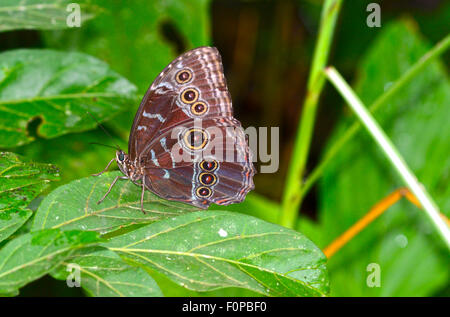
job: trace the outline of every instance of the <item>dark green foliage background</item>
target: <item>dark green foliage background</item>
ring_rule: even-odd
[[[19,118],[11,111],[0,116],[0,148],[23,156],[11,160],[39,162],[43,165],[32,172],[49,180],[17,206],[2,207],[0,221],[10,221],[18,231],[5,234],[0,253],[8,254],[6,242],[23,245],[24,252],[40,248],[26,244],[36,235],[48,233],[47,241],[56,240],[67,231],[76,238],[53,248],[59,255],[46,268],[51,274],[19,290],[21,295],[161,296],[333,295],[341,296],[449,296],[448,252],[422,212],[407,202],[401,201],[378,219],[327,262],[316,246],[322,249],[365,214],[378,200],[403,185],[371,138],[363,131],[350,141],[325,171],[318,185],[312,189],[299,212],[298,233],[270,224],[278,222],[279,206],[314,46],[317,36],[322,1],[133,0],[128,2],[96,0],[80,2],[86,15],[81,28],[66,29],[59,19],[50,29],[46,20],[33,20],[33,30],[23,31],[20,23],[0,34],[0,109],[28,109],[37,102],[42,114],[30,112]],[[180,281],[173,272],[195,279],[197,275],[167,264],[171,272],[157,269],[172,259],[171,255],[144,255],[151,264],[134,255],[109,249],[163,227],[171,227],[172,217],[188,224],[191,214],[177,215],[189,211],[175,204],[167,204],[148,192],[150,215],[144,216],[132,209],[139,196],[131,184],[120,184],[110,198],[117,198],[120,190],[128,194],[123,201],[132,205],[113,207],[113,200],[105,202],[107,210],[101,224],[95,216],[77,220],[84,212],[85,198],[96,185],[101,189],[93,192],[96,200],[106,190],[113,173],[96,180],[88,175],[101,171],[114,154],[114,150],[89,144],[90,142],[117,143],[125,149],[132,121],[140,100],[153,79],[171,60],[184,51],[202,45],[216,45],[222,55],[236,116],[246,126],[280,126],[280,169],[274,174],[258,174],[255,178],[256,188],[242,204],[211,208],[234,212],[238,223],[255,221],[264,233],[287,230],[302,242],[291,247],[305,246],[312,253],[304,257],[296,250],[277,253],[287,266],[262,258],[256,265],[286,269],[298,265],[311,268],[311,272],[294,276],[319,287],[311,290],[287,279],[263,289],[242,277],[231,262],[215,264],[230,276],[224,288]],[[369,105],[449,32],[450,4],[445,1],[379,1],[382,8],[382,28],[367,28],[366,23],[368,1],[344,1],[329,61],[349,80],[362,100]],[[376,118],[446,215],[450,213],[450,85],[448,79],[449,51],[433,62],[376,114]],[[319,162],[322,155],[355,119],[330,84],[322,96],[308,165],[309,171]],[[51,79],[46,83],[40,73],[51,68],[86,82],[96,95],[69,106],[72,83]],[[59,261],[78,263],[88,271],[84,293],[65,287],[66,271]],[[41,69],[14,61],[35,48],[46,49],[41,60],[57,61],[59,52],[75,66],[65,69],[68,60],[40,65]],[[381,288],[369,288],[366,283],[368,263],[379,263],[382,271]],[[115,140],[110,140],[83,111],[90,107],[98,120],[102,121]],[[197,273],[209,276],[208,283],[214,284],[217,279],[208,262],[199,265]],[[241,248],[259,252],[264,240],[254,240]],[[229,259],[240,261],[234,249],[222,248],[208,252],[223,251]],[[111,282],[114,287],[97,288],[95,274]],[[121,274],[114,276],[107,270],[89,270],[92,265],[115,268]],[[203,244],[211,240],[205,225],[199,236]],[[107,243],[85,230],[94,230],[113,240]],[[179,260],[194,266],[199,264],[183,253]],[[42,277],[44,270],[35,269],[28,281]],[[81,186],[76,200],[68,196],[80,182]],[[268,279],[263,270],[251,273],[262,281]],[[35,214],[25,207],[40,191],[42,195],[29,206]],[[291,240],[278,240],[270,247],[277,248]],[[18,209],[18,216],[5,216],[10,208]],[[141,282],[133,286],[122,284],[132,278]],[[47,123],[56,125],[66,122],[57,129],[45,129]],[[63,10],[70,1],[46,1],[58,3]],[[54,165],[60,169],[49,174],[44,171]],[[238,288],[237,280],[249,282],[244,288]],[[92,205],[90,211],[103,213],[102,208]],[[27,73],[34,74],[28,82],[21,81]],[[16,131],[1,129],[18,123]],[[17,285],[27,285],[25,275],[21,277]],[[0,293],[17,294],[17,290],[12,288]],[[237,237],[248,229],[243,227],[235,232]],[[223,211],[210,211],[220,219]],[[21,18],[30,20],[37,15],[32,14]],[[162,243],[164,250],[175,251]],[[43,1],[28,0],[29,5]],[[54,101],[60,109],[51,109]],[[111,95],[119,85],[122,90]],[[40,83],[44,88],[32,90]],[[16,5],[11,0],[3,5]]]

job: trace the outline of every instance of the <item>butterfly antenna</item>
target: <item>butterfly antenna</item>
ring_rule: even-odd
[[[110,148],[117,149],[116,147],[100,143],[94,142],[88,142],[90,143],[88,144],[99,145]]]
[[[104,132],[107,135],[114,141],[114,139],[113,137],[106,129],[91,113],[87,111],[87,112],[93,119]],[[114,142],[115,145],[115,150],[116,149],[120,151],[122,149],[117,145],[118,144]],[[94,144],[106,146],[106,145],[98,143],[92,143],[90,144]],[[110,146],[108,146],[113,148],[114,148],[114,147]]]

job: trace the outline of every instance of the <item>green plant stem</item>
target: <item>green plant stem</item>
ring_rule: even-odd
[[[382,149],[386,156],[410,190],[417,198],[428,216],[450,250],[450,230],[439,214],[438,208],[426,190],[409,168],[403,158],[374,118],[351,88],[337,71],[332,67],[328,67],[325,71],[327,77],[343,97],[354,112],[360,121]]]
[[[317,109],[318,102],[325,80],[322,69],[326,66],[336,22],[342,2],[342,0],[326,0],[323,6],[321,17],[321,21],[318,39],[314,53],[313,61],[308,80],[306,96],[303,106],[300,123],[297,133],[284,190],[282,202],[282,210],[280,214],[279,223],[284,226],[291,228],[295,225],[298,212],[301,202],[301,191],[303,173],[305,168],[310,147]]]
[[[368,109],[373,113],[383,106],[400,90],[405,86],[431,62],[438,57],[450,47],[450,34],[439,42],[429,51],[423,56],[404,74],[385,92],[378,98],[375,101]],[[351,126],[330,148],[326,153],[321,161],[314,169],[308,177],[302,187],[301,197],[305,196],[312,186],[323,173],[325,169],[335,156],[344,146],[361,128],[361,124],[356,120]]]

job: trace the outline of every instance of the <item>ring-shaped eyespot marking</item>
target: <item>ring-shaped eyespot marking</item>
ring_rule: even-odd
[[[191,106],[191,113],[197,116],[200,116],[206,113],[208,109],[208,107],[205,102],[199,101],[194,103]]]
[[[212,161],[202,161],[200,164],[200,168],[205,171],[211,172],[216,170],[218,167],[218,162],[214,160]]]
[[[185,132],[183,137],[183,141],[186,147],[191,150],[196,150],[203,149],[206,145],[208,141],[208,135],[205,130],[198,128],[191,128]]]
[[[217,181],[217,177],[214,174],[210,173],[206,173],[204,172],[200,174],[198,178],[201,184],[206,186],[210,186],[214,185]]]
[[[181,69],[183,70],[178,71],[176,75],[175,76],[175,80],[176,80],[178,84],[185,84],[189,82],[192,78],[192,73],[190,70],[186,69]]]
[[[196,188],[196,195],[200,198],[207,198],[211,196],[212,194],[212,190],[210,188],[203,186]]]
[[[186,104],[190,104],[195,102],[198,99],[199,93],[196,89],[192,88],[186,88],[181,94],[181,101]]]

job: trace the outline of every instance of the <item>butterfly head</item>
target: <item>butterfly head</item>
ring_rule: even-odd
[[[128,178],[132,178],[134,171],[134,169],[127,154],[123,151],[121,150],[117,150],[116,153],[116,161],[120,170],[121,170],[123,174],[125,174]]]
[[[124,162],[127,157],[127,156],[122,150],[118,150],[117,152],[116,150],[116,159],[118,163],[120,162]]]

